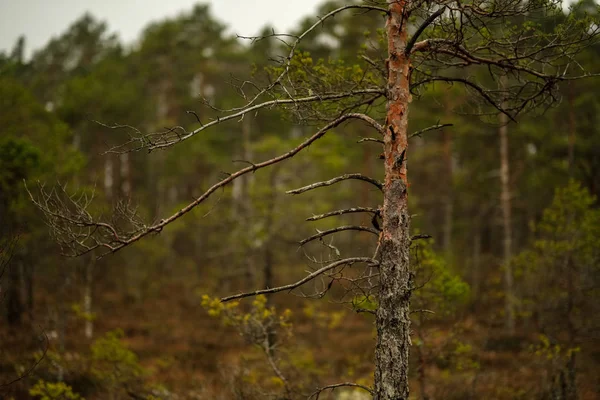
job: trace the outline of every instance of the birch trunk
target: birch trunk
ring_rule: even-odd
[[[381,239],[379,305],[376,316],[377,342],[375,353],[376,361],[374,398],[378,400],[406,400],[409,396],[408,373],[409,352],[411,343],[409,309],[411,290],[411,273],[409,267],[409,249],[410,243],[407,201],[406,151],[407,147],[407,116],[410,99],[409,84],[409,60],[404,51],[407,41],[408,18],[405,14],[406,7],[405,1],[388,0],[389,13],[386,24],[388,39],[388,94],[387,115],[384,138],[385,182],[383,212],[383,228]]]

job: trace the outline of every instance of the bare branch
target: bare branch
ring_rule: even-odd
[[[167,225],[183,216],[200,204],[206,201],[214,192],[230,183],[241,176],[283,161],[292,157],[309,146],[328,132],[342,123],[350,119],[363,119],[362,114],[350,113],[341,116],[332,121],[290,151],[268,160],[254,164],[239,170],[216,183],[195,200],[172,215],[148,226],[135,220],[134,230],[127,232],[119,232],[113,224],[95,221],[87,209],[92,199],[84,195],[79,198],[67,195],[65,188],[61,188],[60,197],[54,190],[48,193],[41,190],[41,198],[36,200],[30,192],[30,196],[35,205],[46,214],[46,219],[50,221],[61,221],[55,234],[61,240],[63,245],[73,248],[77,255],[85,254],[99,247],[107,249],[105,253],[100,254],[98,258],[110,253],[114,253],[127,246],[153,233],[158,233]],[[74,232],[67,226],[84,228],[84,231]],[[132,210],[130,220],[134,218],[136,210]],[[66,198],[67,204],[60,198]]]
[[[380,212],[377,209],[365,207],[353,207],[353,208],[338,210],[318,215],[313,216],[306,219],[306,221],[314,221],[322,219],[333,216],[337,216],[350,213],[357,213],[364,212],[376,214]]]
[[[355,113],[356,114],[356,118],[361,119],[369,124],[376,129],[379,133],[383,135],[385,132],[384,127],[371,117],[365,114]]]
[[[175,144],[186,140],[211,127],[232,119],[240,118],[249,113],[255,112],[261,109],[286,104],[295,104],[326,101],[331,100],[338,100],[343,98],[375,93],[383,95],[384,91],[378,88],[364,89],[341,93],[322,94],[296,98],[288,98],[276,99],[257,104],[240,110],[201,125],[200,127],[190,132],[184,130],[181,134],[173,128],[169,129],[165,132],[153,133],[138,137],[131,138],[128,142],[114,147],[106,151],[105,154],[112,153],[118,153],[130,151],[138,151],[144,149],[148,149],[148,151],[170,147]],[[378,123],[366,115],[356,113],[353,118],[364,120],[372,125],[379,130]],[[115,129],[130,126],[116,125],[109,128]],[[127,147],[138,142],[140,144],[136,147],[130,148]]]
[[[433,23],[446,9],[446,6],[443,6],[435,12],[430,15],[419,27],[408,42],[406,46],[404,51],[406,56],[408,56],[416,42],[419,37],[427,27]]]
[[[255,296],[263,294],[270,294],[285,291],[290,291],[306,283],[330,270],[343,265],[352,265],[356,263],[369,263],[373,265],[378,265],[378,262],[368,257],[354,257],[352,258],[348,258],[336,261],[311,273],[302,279],[294,283],[278,287],[258,290],[252,292],[242,293],[222,298],[221,301],[224,302],[242,298]]]
[[[372,395],[375,393],[369,388],[363,385],[354,383],[337,383],[339,384],[334,384],[322,387],[318,389],[313,393],[309,396],[308,400],[315,398],[315,400],[318,400],[319,398],[320,393],[326,390],[333,390],[340,387],[354,387],[362,389],[368,392]]]
[[[429,239],[433,236],[426,234],[416,234],[418,235],[414,235],[411,237],[411,241],[413,241],[425,239]]]
[[[319,232],[316,234],[300,241],[300,245],[304,245],[316,239],[318,239],[328,235],[343,231],[350,230],[363,231],[372,233],[378,236],[380,232],[372,228],[361,226],[347,225],[349,226],[342,226],[330,229],[325,231]]]
[[[420,136],[422,134],[426,132],[452,126],[454,125],[450,123],[445,123],[447,124],[438,124],[418,131],[413,133],[408,136],[409,139],[416,136]]]
[[[497,103],[490,95],[486,89],[479,85],[475,83],[463,78],[459,78],[439,76],[434,76],[413,84],[411,86],[411,90],[419,86],[427,83],[439,81],[444,82],[450,84],[456,83],[460,83],[475,90],[475,91],[479,93],[484,100],[495,108],[500,112],[510,118],[514,122],[516,122],[513,116],[506,110]]]
[[[381,7],[370,5],[346,5],[333,10],[322,17],[317,18],[320,19],[304,31],[304,32],[297,36],[295,41],[290,46],[290,51],[286,58],[283,70],[268,86],[261,90],[245,105],[241,107],[233,109],[230,111],[245,110],[249,108],[263,95],[271,90],[276,86],[279,85],[283,78],[288,74],[292,59],[295,54],[298,45],[304,38],[328,19],[343,11],[351,9],[361,9],[379,11],[388,14],[388,10]]]
[[[329,186],[342,181],[351,179],[362,180],[370,183],[376,186],[379,190],[383,191],[383,185],[378,181],[372,178],[365,176],[361,174],[356,173],[354,174],[346,174],[332,179],[327,181],[317,182],[307,186],[300,188],[292,190],[286,191],[286,194],[300,194],[320,187]]]
[[[384,144],[384,141],[381,139],[379,139],[367,137],[366,138],[362,138],[356,143],[371,142],[375,142],[379,143]]]

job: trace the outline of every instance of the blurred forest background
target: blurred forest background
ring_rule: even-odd
[[[204,4],[176,17],[150,24],[131,49],[119,42],[106,23],[84,14],[26,61],[24,38],[8,53],[0,54],[0,264],[2,321],[0,328],[0,389],[7,399],[114,399],[137,398],[208,399],[276,399],[284,384],[256,343],[258,327],[276,336],[281,370],[298,393],[311,393],[318,386],[347,381],[370,385],[373,373],[374,321],[370,297],[347,299],[343,280],[335,281],[324,298],[306,298],[313,288],[223,306],[212,298],[296,281],[314,266],[306,254],[317,259],[331,251],[371,253],[377,243],[369,233],[342,234],[300,250],[298,242],[316,231],[336,226],[329,220],[305,222],[312,215],[358,205],[377,208],[382,195],[371,185],[351,180],[297,197],[284,192],[313,182],[356,171],[381,179],[383,172],[379,144],[360,140],[370,134],[359,124],[343,126],[288,162],[243,178],[158,234],[116,254],[96,260],[93,253],[77,258],[64,257],[25,188],[37,193],[37,180],[50,188],[60,181],[70,190],[96,194],[89,212],[110,215],[112,207],[134,207],[142,219],[153,222],[182,208],[226,173],[239,169],[241,160],[261,161],[286,151],[315,130],[310,121],[301,124],[274,109],[221,125],[167,151],[102,154],[128,139],[127,132],[109,127],[124,123],[145,132],[199,124],[190,109],[207,122],[215,112],[200,103],[203,98],[220,108],[234,107],[241,101],[231,81],[262,78],[261,72],[283,48],[273,37],[253,44],[230,35]],[[561,103],[502,128],[494,120],[483,121],[465,111],[467,93],[461,87],[434,86],[413,101],[409,115],[411,132],[438,123],[454,125],[410,138],[410,202],[413,232],[432,236],[415,244],[413,266],[421,286],[413,295],[413,329],[410,377],[414,399],[596,399],[600,390],[600,208],[600,78],[561,83]],[[351,12],[330,21],[302,44],[311,57],[361,68],[365,61],[356,56],[379,40],[384,21],[376,12],[355,17]],[[600,64],[600,47],[591,47],[578,56],[577,62],[596,73]],[[361,399],[364,392],[341,388],[320,398]],[[371,226],[370,216],[355,214],[339,217],[351,224]],[[507,295],[515,310],[512,322],[506,311]],[[513,282],[505,280],[507,268],[512,272]],[[322,13],[336,3],[323,4]]]

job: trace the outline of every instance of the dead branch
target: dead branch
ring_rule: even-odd
[[[408,42],[405,48],[404,52],[407,56],[410,54],[413,47],[418,39],[425,29],[429,26],[442,14],[443,14],[446,9],[446,5],[444,5],[429,16],[419,27]]]
[[[348,383],[342,383],[334,384],[322,387],[318,389],[308,397],[309,400],[313,398],[315,398],[315,400],[318,400],[321,393],[322,392],[326,390],[333,390],[340,387],[353,387],[362,389],[368,392],[372,395],[374,394],[372,390],[372,389],[360,384],[352,383],[346,382]]]
[[[449,123],[445,123],[447,124],[438,124],[415,132],[409,135],[408,134],[408,139],[413,138],[411,137],[419,136],[429,131],[441,129],[441,128],[453,126],[453,124]]]
[[[376,186],[379,190],[383,191],[383,187],[382,183],[372,178],[365,176],[361,174],[356,173],[354,174],[346,174],[332,179],[327,181],[317,182],[307,186],[300,188],[292,190],[286,191],[286,194],[300,194],[320,187],[329,186],[342,181],[350,179],[362,180],[370,183]]]
[[[330,229],[325,231],[321,231],[314,235],[304,239],[299,242],[301,246],[305,245],[305,244],[328,235],[343,231],[349,230],[362,231],[369,232],[375,235],[379,236],[379,231],[372,228],[361,226],[347,225],[349,226],[342,226]]]
[[[61,186],[58,191],[54,189],[48,192],[43,190],[43,185],[40,186],[40,194],[37,199],[29,192],[31,199],[38,208],[43,211],[53,231],[62,245],[72,250],[75,255],[82,255],[99,248],[105,248],[106,252],[99,254],[99,259],[109,253],[114,253],[127,246],[153,233],[161,232],[164,227],[183,216],[208,199],[214,192],[230,183],[234,180],[244,175],[281,162],[292,157],[309,146],[324,135],[330,130],[351,119],[363,119],[363,114],[349,113],[341,116],[330,122],[293,149],[283,154],[265,161],[251,165],[229,175],[209,188],[200,196],[186,206],[170,216],[150,225],[143,224],[135,212],[127,207],[126,215],[121,216],[133,225],[133,229],[121,232],[114,223],[96,221],[87,209],[91,203],[93,197],[83,193],[78,197],[67,193],[66,188]]]
[[[382,144],[385,142],[381,139],[379,139],[367,137],[365,138],[361,138],[361,139],[357,141],[357,143],[370,142],[376,142]]]
[[[414,235],[411,237],[411,241],[421,240],[424,239],[428,239],[432,238],[432,236],[427,234],[416,234],[418,235]]]
[[[375,93],[382,95],[386,92],[379,88],[372,89],[360,89],[343,93],[322,94],[296,98],[293,97],[276,99],[246,107],[225,116],[220,116],[216,119],[202,125],[198,128],[192,131],[188,132],[181,127],[176,127],[181,129],[183,133],[178,133],[173,128],[169,129],[165,132],[151,133],[143,136],[133,137],[128,141],[120,145],[111,148],[105,152],[105,154],[112,153],[118,154],[123,152],[136,151],[146,149],[149,151],[170,147],[175,144],[186,140],[211,127],[232,119],[240,118],[249,113],[255,112],[263,108],[274,107],[279,105],[318,102],[333,100],[338,100],[343,98]],[[366,115],[357,113],[353,118],[360,119],[369,123],[377,128],[378,123]],[[114,129],[124,128],[124,125],[116,125],[107,127]]]
[[[346,5],[333,10],[322,17],[318,17],[318,21],[306,29],[304,32],[297,36],[295,41],[290,46],[290,51],[285,59],[286,60],[283,66],[283,71],[266,87],[260,91],[245,105],[241,107],[232,109],[230,110],[232,111],[245,109],[253,105],[260,97],[274,88],[275,86],[279,85],[283,78],[288,74],[292,59],[300,42],[309,34],[324,23],[328,19],[333,17],[343,11],[351,9],[361,9],[378,11],[387,14],[390,12],[385,8],[372,5]]]
[[[357,213],[364,212],[376,214],[380,212],[376,209],[367,207],[353,207],[353,208],[338,210],[318,215],[315,215],[306,219],[306,221],[314,221],[325,218],[333,216],[337,216],[350,213]]]
[[[285,291],[290,291],[308,282],[326,272],[337,267],[345,265],[352,265],[356,263],[368,263],[374,265],[378,265],[379,263],[368,257],[355,257],[351,258],[348,258],[336,261],[311,273],[302,279],[294,283],[278,287],[258,290],[252,292],[242,293],[222,298],[221,301],[224,302],[242,298],[255,296],[263,294],[270,294]]]

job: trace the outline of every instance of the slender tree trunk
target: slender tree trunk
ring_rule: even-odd
[[[448,256],[451,252],[453,221],[453,171],[452,148],[452,136],[449,129],[444,129],[442,133],[443,141],[444,173],[446,177],[446,192],[443,198],[444,221],[443,226],[443,250]]]
[[[130,165],[130,158],[129,153],[123,153],[119,155],[120,165],[121,189],[122,194],[125,198],[129,198],[131,195],[131,188]]]
[[[85,276],[84,297],[83,302],[84,306],[85,322],[84,333],[86,339],[91,339],[93,336],[93,320],[90,318],[92,314],[92,294],[93,272],[95,262],[95,258],[92,254],[89,261],[86,263],[85,270]]]
[[[275,226],[275,214],[278,202],[278,193],[281,182],[279,165],[276,165],[271,171],[269,186],[271,188],[267,200],[267,213],[265,222],[267,233],[267,237],[264,244],[265,250],[264,268],[263,272],[265,287],[269,288],[274,286],[273,276],[274,252],[275,247],[273,241],[277,233]]]
[[[113,185],[114,181],[113,170],[114,170],[113,165],[113,158],[109,155],[107,155],[104,160],[104,189],[105,195],[109,202],[113,200]]]
[[[12,263],[14,264],[8,267],[8,276],[9,278],[6,299],[6,303],[7,321],[9,326],[16,326],[20,325],[22,321],[23,309],[20,272],[21,268],[19,267],[20,261]]]
[[[407,170],[406,165],[407,133],[407,116],[410,99],[409,84],[409,60],[404,51],[407,41],[408,18],[405,14],[406,6],[405,1],[388,0],[389,13],[386,24],[388,39],[388,84],[387,89],[388,99],[384,141],[385,184],[383,208],[383,229],[381,237],[381,246],[379,304],[376,317],[377,341],[375,353],[376,361],[374,397],[378,400],[406,400],[409,396],[408,373],[409,352],[411,347],[409,310],[411,290],[411,273],[409,267],[409,253],[410,239],[409,230],[410,218],[407,206]]]
[[[277,201],[279,174],[279,169],[277,165],[271,172],[270,181],[270,190],[267,201],[267,213],[265,223],[267,231],[267,238],[264,244],[264,264],[263,268],[264,284],[264,288],[269,288],[274,287],[273,264],[274,266],[274,245],[273,240],[275,236],[276,232],[274,224]],[[268,337],[268,350],[270,355],[273,356],[275,347],[277,343],[277,333],[273,330],[269,330]],[[270,297],[267,297],[267,307],[269,307],[271,303]]]
[[[573,82],[568,82],[568,98],[569,116],[568,139],[568,163],[569,175],[572,176],[574,168],[574,158],[575,156],[574,151],[576,135],[576,121],[574,101],[574,95]]]
[[[500,170],[501,188],[501,196],[502,220],[504,236],[503,237],[503,258],[504,274],[505,308],[505,323],[506,329],[509,334],[513,334],[515,326],[513,274],[511,263],[512,253],[512,223],[510,181],[509,160],[508,125],[508,117],[504,113],[500,113],[499,118],[500,154],[501,166]],[[504,76],[501,81],[502,89],[508,84]]]
[[[477,217],[475,224],[473,242],[472,269],[472,294],[474,299],[477,299],[480,290],[481,272],[480,270],[481,266],[481,226],[481,218]],[[477,302],[474,303],[477,305]]]
[[[59,304],[57,311],[57,320],[58,352],[62,359],[65,353],[65,343],[66,321],[66,306],[63,304]],[[62,362],[63,361],[59,361],[57,367],[57,381],[62,382],[64,379],[64,368]]]
[[[421,400],[429,400],[429,397],[427,393],[427,381],[426,370],[427,362],[426,345],[425,343],[426,339],[424,335],[423,328],[424,324],[423,313],[419,313],[419,319],[418,317],[419,325],[416,330],[420,343],[416,348],[418,358],[419,362],[418,372],[418,379],[420,390],[420,396]]]
[[[26,298],[28,318],[31,323],[34,319],[34,283],[35,267],[32,262],[28,262],[28,264],[25,268],[24,273]]]
[[[251,231],[252,215],[253,211],[252,200],[250,196],[250,187],[252,176],[246,175],[232,181],[233,216],[236,226],[234,233],[235,241],[242,244],[241,250],[235,257],[235,267],[240,269],[245,277],[245,284],[251,287],[253,287],[257,281],[255,266],[253,262],[251,240],[249,236]],[[238,155],[238,160],[250,162],[252,158],[251,145],[251,122],[250,118],[247,114],[243,120],[241,125],[242,129],[242,146]],[[238,275],[234,271],[233,275]]]

